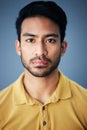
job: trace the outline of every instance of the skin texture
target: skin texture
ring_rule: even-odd
[[[18,54],[21,58],[21,60],[25,70],[25,77],[23,83],[24,81],[25,88],[29,95],[30,95],[35,98],[41,102],[45,102],[51,95],[55,89],[59,79],[59,77],[57,69],[58,66],[61,58],[61,56],[63,56],[66,50],[67,44],[64,40],[61,44],[61,39],[59,27],[54,22],[49,19],[45,17],[38,17],[38,16],[36,17],[27,18],[22,22],[21,29],[21,41],[16,40],[16,50]],[[36,90],[36,92],[31,88],[32,84]],[[40,98],[42,97],[42,91],[43,93],[43,99]],[[42,87],[39,86],[43,85],[42,86]],[[49,85],[49,87],[46,86]],[[52,83],[53,80],[53,85]],[[37,96],[40,95],[41,95],[41,96]]]

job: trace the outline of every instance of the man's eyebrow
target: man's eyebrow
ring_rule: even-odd
[[[53,34],[48,34],[44,36],[46,37],[59,37],[59,35],[55,33],[51,33]]]
[[[33,37],[37,35],[35,35],[30,33],[24,33],[23,36],[33,36]]]
[[[55,33],[53,33],[44,35],[46,37],[59,37],[59,35]],[[29,36],[33,37],[37,36],[37,35],[29,33],[24,33],[23,36]]]

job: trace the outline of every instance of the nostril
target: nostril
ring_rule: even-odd
[[[46,49],[44,53],[46,53],[43,55],[47,55],[48,53],[48,51]]]
[[[39,57],[43,56],[41,57],[46,56],[47,56],[48,52],[47,51],[43,51],[43,53],[36,52],[36,54],[35,55]]]
[[[45,57],[48,53],[46,46],[42,44],[41,44],[37,45],[37,46],[35,50],[36,55],[38,56],[45,55]]]

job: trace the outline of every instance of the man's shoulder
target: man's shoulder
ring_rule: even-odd
[[[1,122],[0,126],[2,126],[5,121],[6,120],[8,116],[11,111],[11,109],[12,109],[14,105],[13,104],[13,98],[14,92],[13,93],[14,89],[15,86],[13,82],[12,84],[8,86],[2,90],[0,92],[0,124]],[[9,113],[9,111],[10,111],[10,112]]]
[[[19,86],[21,86],[19,85],[23,83],[21,83],[22,81],[23,74],[21,74],[19,78],[11,84],[2,90],[0,92],[0,104],[5,101],[8,100],[10,100],[14,94],[14,91],[17,91],[18,87]]]
[[[79,98],[82,99],[87,102],[87,89],[86,88],[82,86],[78,83],[66,77],[65,77],[67,84],[69,87],[73,97]]]
[[[70,79],[69,78],[68,82],[70,85],[70,87],[72,91],[76,91],[77,92],[78,90],[79,93],[83,93],[87,94],[87,89],[83,86],[76,82]]]
[[[73,86],[79,89],[87,90],[85,87],[87,86],[84,87],[80,85],[80,84],[75,81],[71,79],[60,71],[59,70],[60,74],[62,80],[61,81],[63,80],[64,83],[68,83],[68,86],[69,84],[72,88]]]
[[[83,95],[84,98],[84,96],[87,97],[87,89],[86,88],[82,86],[78,83],[72,80],[67,76],[62,73],[61,74],[61,80],[62,78],[61,82],[62,81],[64,86],[67,87],[69,87],[70,91],[71,91],[72,95],[76,95],[79,96]],[[86,99],[87,99],[87,98],[86,97]]]
[[[4,100],[8,100],[12,95],[14,86],[14,83],[12,83],[12,84],[8,86],[2,90],[0,92],[0,105],[3,101],[4,103]]]

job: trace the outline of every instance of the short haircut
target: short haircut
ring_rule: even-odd
[[[21,25],[24,19],[31,17],[39,16],[43,16],[48,18],[54,22],[59,26],[61,38],[61,42],[64,40],[66,28],[67,22],[67,18],[65,13],[61,7],[54,2],[52,1],[35,1],[30,3],[20,10],[19,14],[16,20],[16,27],[18,38],[19,42],[20,41],[21,27]]]

